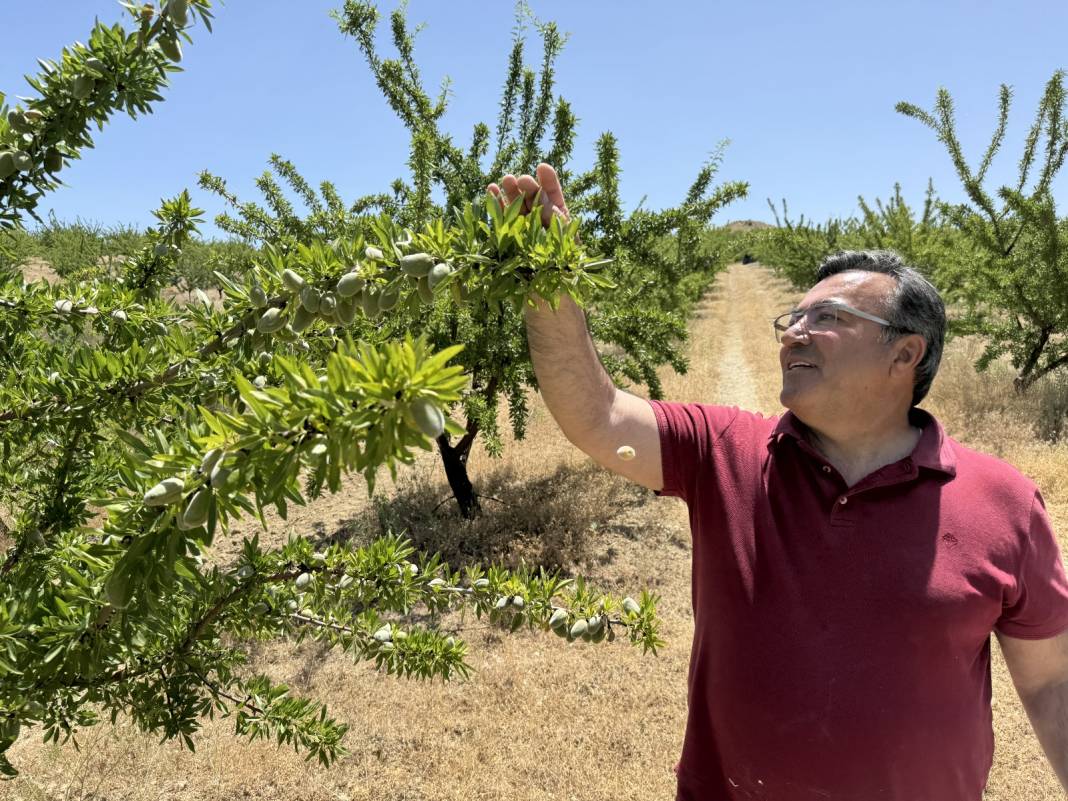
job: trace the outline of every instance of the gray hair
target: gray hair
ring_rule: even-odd
[[[884,314],[891,323],[881,334],[882,342],[889,343],[908,333],[923,335],[926,344],[926,353],[915,369],[912,405],[917,406],[927,394],[939,367],[944,344],[946,325],[945,306],[937,290],[920,272],[904,263],[898,254],[884,250],[866,251],[841,251],[826,258],[818,268],[817,283],[833,275],[850,270],[874,272],[890,275],[896,282],[896,288],[884,298]]]

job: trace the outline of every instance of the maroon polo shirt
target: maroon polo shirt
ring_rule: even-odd
[[[990,634],[995,629],[1015,638],[1046,639],[1068,629],[1068,580],[1043,502],[1034,484],[1004,462],[961,446],[926,412],[914,409],[911,422],[924,430],[912,454],[847,487],[839,472],[803,438],[804,425],[789,411],[780,419],[720,406],[651,401],[660,432],[665,495],[681,497],[688,505],[693,539],[692,596],[695,624],[688,683],[688,717],[678,780],[678,801],[980,801],[992,761]]]

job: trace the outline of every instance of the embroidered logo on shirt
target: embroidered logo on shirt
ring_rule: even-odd
[[[945,532],[942,536],[942,540],[950,547],[958,545],[959,541],[953,534],[949,532]]]

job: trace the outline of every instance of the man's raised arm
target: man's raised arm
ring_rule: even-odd
[[[589,333],[583,311],[567,296],[562,294],[557,311],[553,311],[543,298],[536,298],[537,308],[526,307],[525,316],[530,354],[540,390],[548,408],[568,440],[604,467],[648,488],[658,490],[663,486],[658,426],[652,408],[646,400],[617,389],[601,363]],[[566,217],[566,207],[555,171],[546,164],[538,166],[537,179],[527,174],[518,179],[510,175],[503,177],[500,186],[491,183],[488,191],[506,203],[524,194],[527,212],[539,198],[546,212],[542,220],[547,224],[554,212]],[[633,448],[634,458],[627,459],[620,456],[620,448]]]

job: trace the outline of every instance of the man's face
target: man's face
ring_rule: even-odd
[[[783,385],[780,397],[782,404],[810,426],[821,428],[830,423],[835,429],[869,416],[874,404],[882,405],[902,392],[900,379],[894,380],[891,375],[894,347],[880,341],[884,325],[839,311],[836,323],[825,330],[807,333],[802,322],[783,333],[780,360],[783,373]],[[886,317],[885,300],[895,288],[896,281],[886,274],[847,270],[823,280],[808,292],[796,308],[803,309],[822,302],[839,301],[862,311],[881,317]],[[792,366],[798,362],[805,362],[814,366]]]

